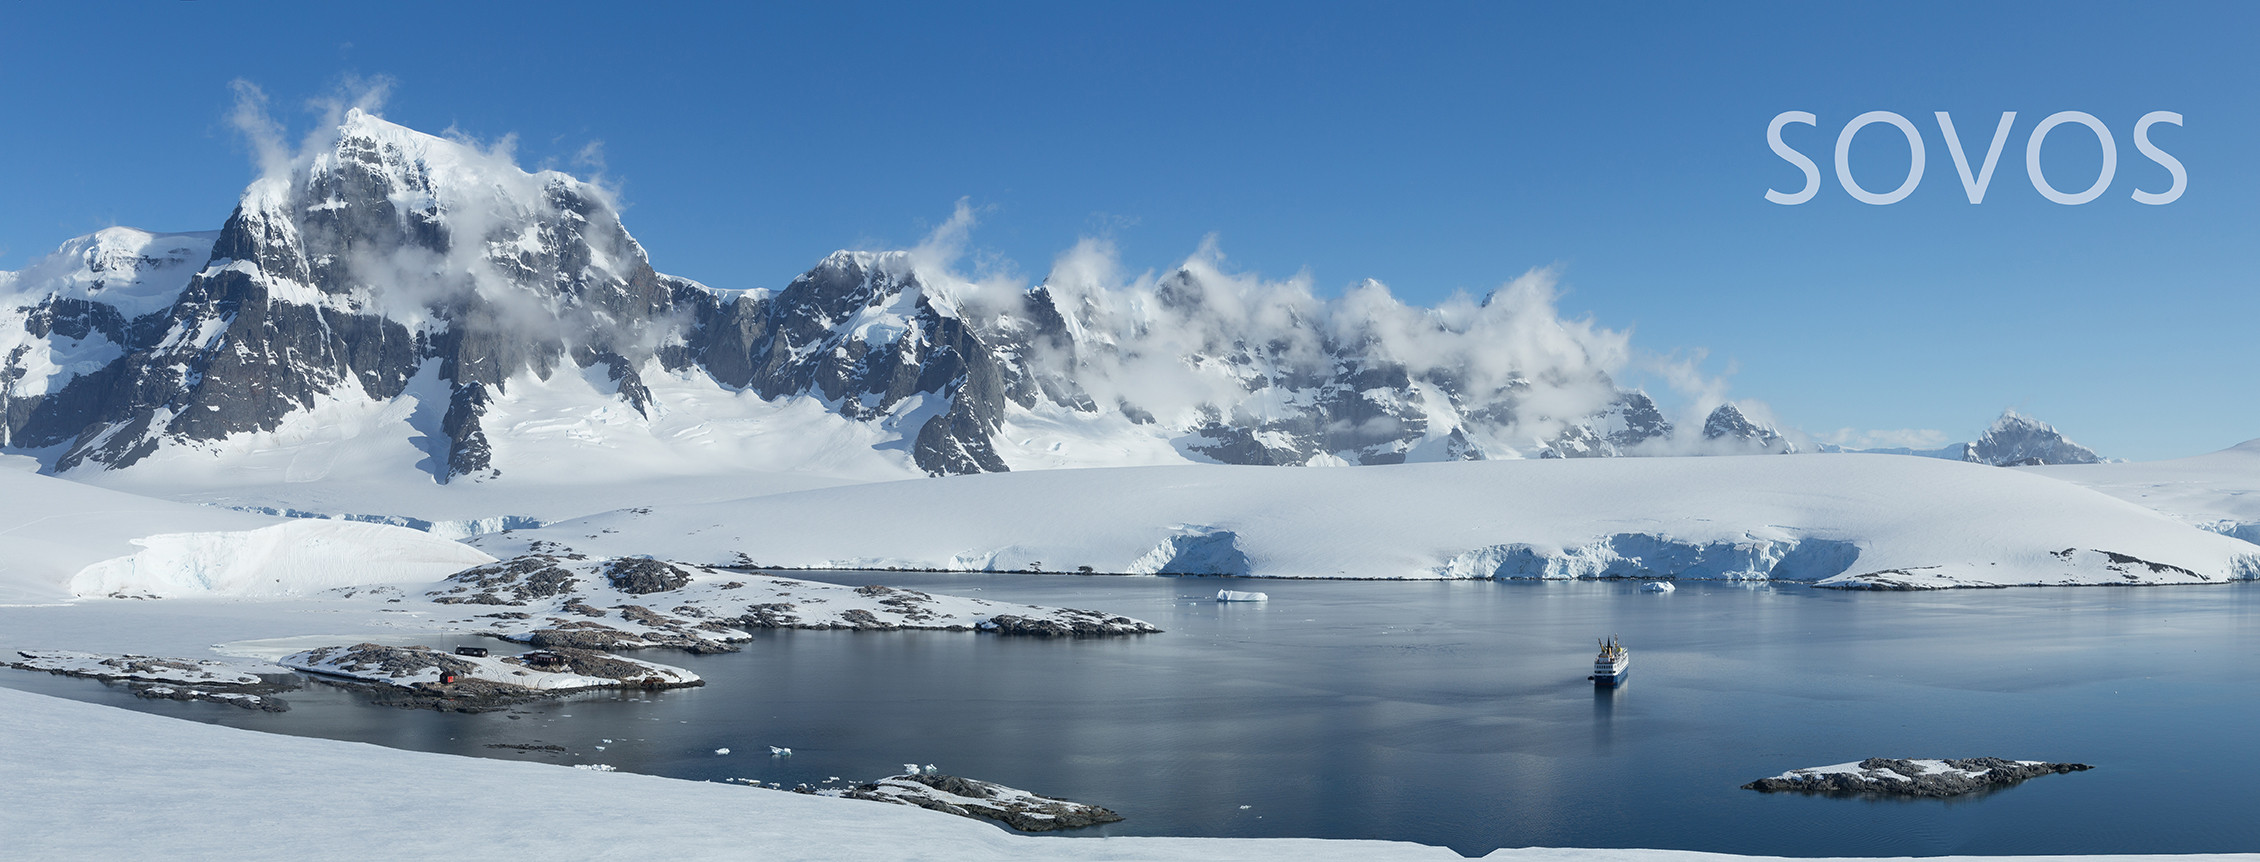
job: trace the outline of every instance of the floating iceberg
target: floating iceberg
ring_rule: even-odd
[[[1642,592],[1663,593],[1675,592],[1676,587],[1672,583],[1664,582],[1651,582],[1643,584],[1641,588]]]
[[[1267,594],[1260,592],[1252,592],[1225,590],[1220,590],[1215,597],[1217,602],[1260,602],[1269,600]]]

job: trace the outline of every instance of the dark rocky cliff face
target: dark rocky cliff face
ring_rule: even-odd
[[[1776,430],[1770,426],[1751,420],[1733,404],[1723,404],[1713,410],[1706,419],[1702,437],[1708,442],[1744,451],[1768,453],[1789,454],[1797,452],[1795,444],[1787,440]]]
[[[1117,413],[1140,428],[1167,421],[1186,455],[1237,464],[1392,463],[1538,453],[1558,458],[1620,455],[1672,431],[1648,396],[1589,379],[1616,399],[1593,415],[1547,419],[1545,437],[1512,443],[1517,452],[1485,452],[1529,412],[1530,379],[1478,386],[1453,373],[1416,372],[1367,339],[1340,339],[1303,326],[1294,345],[1261,337],[1220,337],[1177,359],[1221,373],[1246,393],[1171,420],[1123,397],[1094,398],[1085,368],[1126,348],[1078,335],[1100,325],[1041,285],[1002,307],[967,308],[923,278],[907,253],[836,252],[780,291],[719,291],[655,272],[602,190],[557,173],[526,174],[466,147],[353,113],[334,144],[290,176],[255,183],[168,305],[110,305],[97,293],[51,296],[24,316],[30,338],[114,345],[116,357],[35,394],[13,395],[31,363],[19,347],[0,369],[0,431],[13,449],[54,449],[54,469],[129,468],[169,440],[195,446],[277,427],[329,398],[393,400],[423,376],[444,383],[448,401],[427,453],[437,480],[502,472],[485,420],[514,380],[603,368],[614,399],[648,418],[656,405],[642,375],[653,369],[710,376],[717,385],[771,399],[811,397],[848,421],[887,424],[905,443],[917,468],[934,475],[1006,470],[995,439],[1010,408]],[[1207,288],[1191,270],[1167,275],[1155,299],[1180,313],[1196,313]]]
[[[433,453],[447,476],[493,470],[478,420],[487,401],[521,371],[545,377],[564,366],[606,363],[623,399],[640,410],[648,398],[634,368],[644,358],[679,368],[696,360],[680,349],[663,351],[679,322],[717,304],[715,292],[655,273],[605,201],[586,186],[561,175],[517,176],[533,193],[462,202],[460,191],[437,186],[431,149],[456,146],[365,117],[349,119],[334,148],[282,189],[253,189],[213,241],[210,259],[169,308],[124,326],[93,312],[87,325],[107,325],[127,354],[96,373],[82,375],[9,422],[10,440],[19,448],[69,444],[55,468],[66,471],[87,463],[126,468],[153,451],[161,438],[207,443],[245,432],[275,430],[284,418],[342,392],[380,400],[395,398],[428,362],[453,389],[446,422],[450,451]]]

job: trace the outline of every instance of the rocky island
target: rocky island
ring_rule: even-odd
[[[1743,785],[1743,789],[1771,792],[1792,791],[1846,795],[1863,794],[1923,797],[1947,797],[2011,786],[2031,777],[2092,769],[2088,764],[2006,760],[1992,757],[1951,760],[1871,758],[1854,763],[1798,769]]]
[[[273,694],[301,687],[298,677],[285,668],[257,661],[170,658],[132,654],[113,655],[62,650],[19,650],[19,661],[0,661],[0,665],[126,685],[139,697],[191,701],[206,701],[271,712],[288,711],[288,703]]]
[[[970,818],[995,820],[1022,832],[1045,832],[1077,829],[1124,820],[1121,815],[1102,807],[1048,797],[994,783],[925,771],[913,771],[838,789],[795,788],[797,792],[914,806]]]
[[[1144,621],[1102,612],[988,601],[878,585],[854,587],[637,557],[602,559],[546,546],[541,550],[458,572],[424,594],[429,601],[444,605],[494,607],[472,617],[491,620],[479,632],[539,647],[610,650],[674,647],[693,652],[728,652],[758,629],[933,630],[1052,637],[1089,637],[1159,633],[1161,629]]]
[[[294,653],[280,660],[283,665],[312,673],[356,681],[380,703],[396,706],[462,712],[485,712],[544,697],[598,688],[666,689],[704,685],[704,681],[689,670],[586,650],[555,648],[514,656],[454,655],[421,646],[396,647],[365,643],[344,647],[326,647]]]

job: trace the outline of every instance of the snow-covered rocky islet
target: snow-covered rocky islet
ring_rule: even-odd
[[[364,643],[346,647],[322,647],[285,656],[280,662],[286,666],[316,674],[371,683],[366,689],[382,704],[463,712],[487,711],[546,696],[602,688],[637,688],[651,690],[699,686],[705,683],[696,674],[681,668],[588,650],[557,648],[513,656],[450,654],[422,646],[401,647]]]
[[[812,790],[805,787],[796,790],[853,799],[914,806],[961,816],[999,821],[1022,832],[1047,832],[1079,829],[1125,819],[1119,814],[1103,807],[1053,798],[998,784],[924,771],[909,772],[837,789]]]
[[[288,702],[275,696],[276,692],[300,688],[299,679],[287,668],[262,662],[227,659],[188,659],[129,654],[109,655],[65,650],[20,650],[18,661],[0,661],[0,665],[126,685],[139,697],[192,701],[206,701],[271,712],[288,711]]]
[[[854,587],[637,557],[597,558],[545,546],[548,553],[530,553],[458,572],[424,595],[436,604],[498,608],[476,617],[489,620],[479,632],[544,648],[566,647],[609,650],[663,647],[698,652],[728,651],[759,629],[930,630],[1052,637],[1091,637],[1159,633],[1154,624],[1115,614],[957,597],[874,584]]]
[[[2003,788],[2037,776],[2090,770],[2090,764],[2008,760],[1992,757],[1953,760],[1871,758],[1857,762],[1798,769],[1743,785],[1743,789],[1771,792],[1794,791],[1810,793],[1944,797]]]

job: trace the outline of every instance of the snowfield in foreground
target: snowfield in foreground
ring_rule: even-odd
[[[0,689],[0,775],[0,829],[12,853],[35,859],[112,859],[142,856],[160,839],[167,859],[254,862],[418,846],[413,830],[462,820],[465,812],[493,811],[497,800],[538,800],[544,810],[573,812],[573,816],[481,817],[477,829],[450,829],[445,836],[447,854],[463,858],[645,858],[661,840],[670,859],[838,860],[915,858],[939,860],[1281,860],[1285,862],[1452,860],[1463,858],[1448,848],[1382,841],[1133,837],[1047,838],[1013,835],[986,824],[923,809],[638,775],[404,751],[362,744],[243,731]],[[1680,850],[1497,849],[1483,858],[1519,862],[1697,862],[1746,858]],[[1934,857],[1939,862],[2012,862],[2016,860],[2260,859],[2260,854],[2216,856]],[[211,834],[217,818],[229,826],[225,836]]]
[[[1219,574],[1276,577],[1421,578],[1656,578],[1783,579],[1854,588],[1922,588],[2019,585],[2215,583],[2260,577],[2260,546],[2183,524],[2152,510],[2052,478],[1994,467],[1890,454],[1469,462],[1329,469],[1199,466],[1040,471],[844,486],[718,503],[625,510],[469,540],[497,557],[564,549],[600,557],[647,555],[699,564],[837,568]]]

